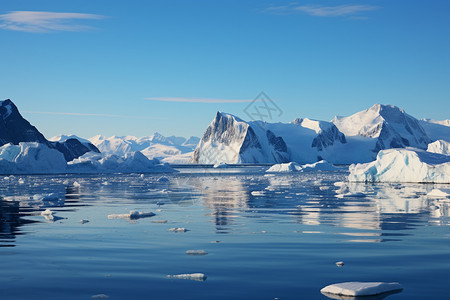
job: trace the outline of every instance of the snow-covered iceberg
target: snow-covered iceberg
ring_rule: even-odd
[[[438,140],[434,142],[429,144],[428,145],[427,151],[430,152],[442,154],[446,155],[450,155],[450,143],[444,140]]]
[[[301,165],[297,163],[293,162],[280,164],[276,164],[269,168],[266,172],[269,173],[275,173],[294,172],[317,171],[335,171],[339,169],[332,164],[326,161],[323,160],[312,164],[307,164]]]
[[[5,174],[33,174],[56,173],[64,173],[67,169],[67,164],[63,154],[57,150],[49,148],[48,146],[42,143],[32,142],[23,142],[18,145],[14,145],[10,143],[0,147],[0,173]]]
[[[159,160],[156,159],[150,160],[140,152],[136,150],[136,152],[127,153],[122,157],[115,155],[108,155],[90,152],[68,163],[68,168],[70,172],[77,173],[142,173],[151,172],[149,173],[177,172],[169,166],[164,164],[160,164]]]
[[[450,183],[450,156],[433,153],[413,148],[407,148],[405,149],[395,149],[383,150],[379,152],[375,161],[363,164],[354,164],[349,167],[350,172],[349,181],[362,182],[408,182],[431,183]]]
[[[387,283],[383,282],[344,282],[330,285],[325,287],[321,289],[321,293],[325,294],[333,294],[337,295],[357,297],[358,296],[371,296],[389,292],[398,291],[402,290],[402,286],[396,282]]]

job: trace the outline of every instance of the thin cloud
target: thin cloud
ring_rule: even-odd
[[[23,111],[23,113],[31,114],[35,114],[56,115],[61,115],[78,116],[99,117],[119,118],[123,118],[144,119],[156,119],[161,120],[166,118],[151,117],[131,116],[124,115],[106,114],[86,113],[63,112],[55,112],[35,111]]]
[[[206,98],[194,98],[174,97],[153,97],[149,98],[145,98],[145,100],[149,100],[165,102],[176,102],[195,103],[246,103],[254,101],[253,99],[228,99]]]
[[[67,31],[82,31],[92,29],[92,27],[86,25],[82,25],[74,23],[75,20],[87,20],[104,19],[105,16],[95,14],[75,13],[63,13],[39,11],[13,11],[6,14],[0,15],[0,29],[17,31],[32,32],[44,32]]]
[[[372,11],[380,9],[380,6],[366,5],[342,5],[334,6],[312,5],[299,5],[295,3],[289,5],[283,6],[279,6],[269,7],[266,12],[283,14],[292,13],[305,13],[311,16],[324,17],[351,17],[367,11]]]

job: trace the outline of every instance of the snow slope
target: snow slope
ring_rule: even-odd
[[[383,150],[379,152],[375,161],[363,164],[354,164],[349,167],[350,172],[349,181],[364,182],[419,182],[442,183],[450,183],[450,156],[427,152],[423,150],[414,148],[408,148],[404,149],[393,149]]]
[[[450,120],[436,121],[437,120],[427,119],[423,119],[419,121],[421,125],[424,129],[429,137],[434,141],[439,140],[444,140],[448,142],[450,142]]]

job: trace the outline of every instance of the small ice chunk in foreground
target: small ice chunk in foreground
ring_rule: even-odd
[[[150,222],[155,223],[161,223],[162,224],[167,223],[167,220],[155,220]]]
[[[76,181],[73,183],[74,188],[75,187],[81,187],[81,184]]]
[[[204,250],[187,250],[186,253],[188,255],[207,255],[208,253]]]
[[[42,216],[48,221],[54,222],[58,220],[64,219],[64,218],[56,216],[54,212],[49,209],[45,209],[47,210],[41,212],[41,216]]]
[[[99,295],[94,295],[90,297],[93,299],[109,299],[109,296],[105,294],[97,294]]]
[[[333,294],[345,296],[368,296],[381,294],[386,292],[397,291],[402,290],[402,286],[396,282],[389,283],[379,282],[343,282],[345,283],[340,283],[329,285],[321,289],[321,293],[326,294],[328,293]]]
[[[337,263],[336,261],[336,266],[340,267],[344,266],[344,262],[342,261],[338,261]]]
[[[199,281],[205,281],[207,277],[202,273],[193,273],[191,274],[185,274],[171,275],[167,275],[168,278],[185,279],[187,279]]]
[[[188,230],[189,229],[178,227],[174,228],[171,228],[167,231],[178,232],[187,232]]]
[[[251,194],[253,196],[264,196],[265,194],[265,192],[263,191],[252,191]]]
[[[88,223],[90,221],[86,219],[81,219],[79,222],[82,224]]]
[[[151,217],[155,215],[153,212],[144,212],[134,211],[130,211],[130,213],[128,214],[114,214],[108,215],[108,219],[120,219],[118,218],[127,219],[133,219],[133,220],[142,218]]]

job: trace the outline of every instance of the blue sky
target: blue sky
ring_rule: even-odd
[[[225,111],[245,118],[244,109],[262,90],[276,102],[284,113],[273,121],[288,122],[299,116],[330,121],[334,115],[348,115],[367,108],[376,103],[392,104],[402,107],[410,114],[419,118],[448,119],[450,109],[450,1],[416,1],[412,0],[360,1],[333,0],[329,1],[194,1],[118,1],[80,0],[76,1],[44,0],[2,0],[0,7],[0,63],[0,99],[9,98],[14,101],[27,119],[48,137],[61,133],[74,133],[86,138],[98,134],[143,136],[158,131],[165,135],[200,136],[213,118],[216,111]]]

